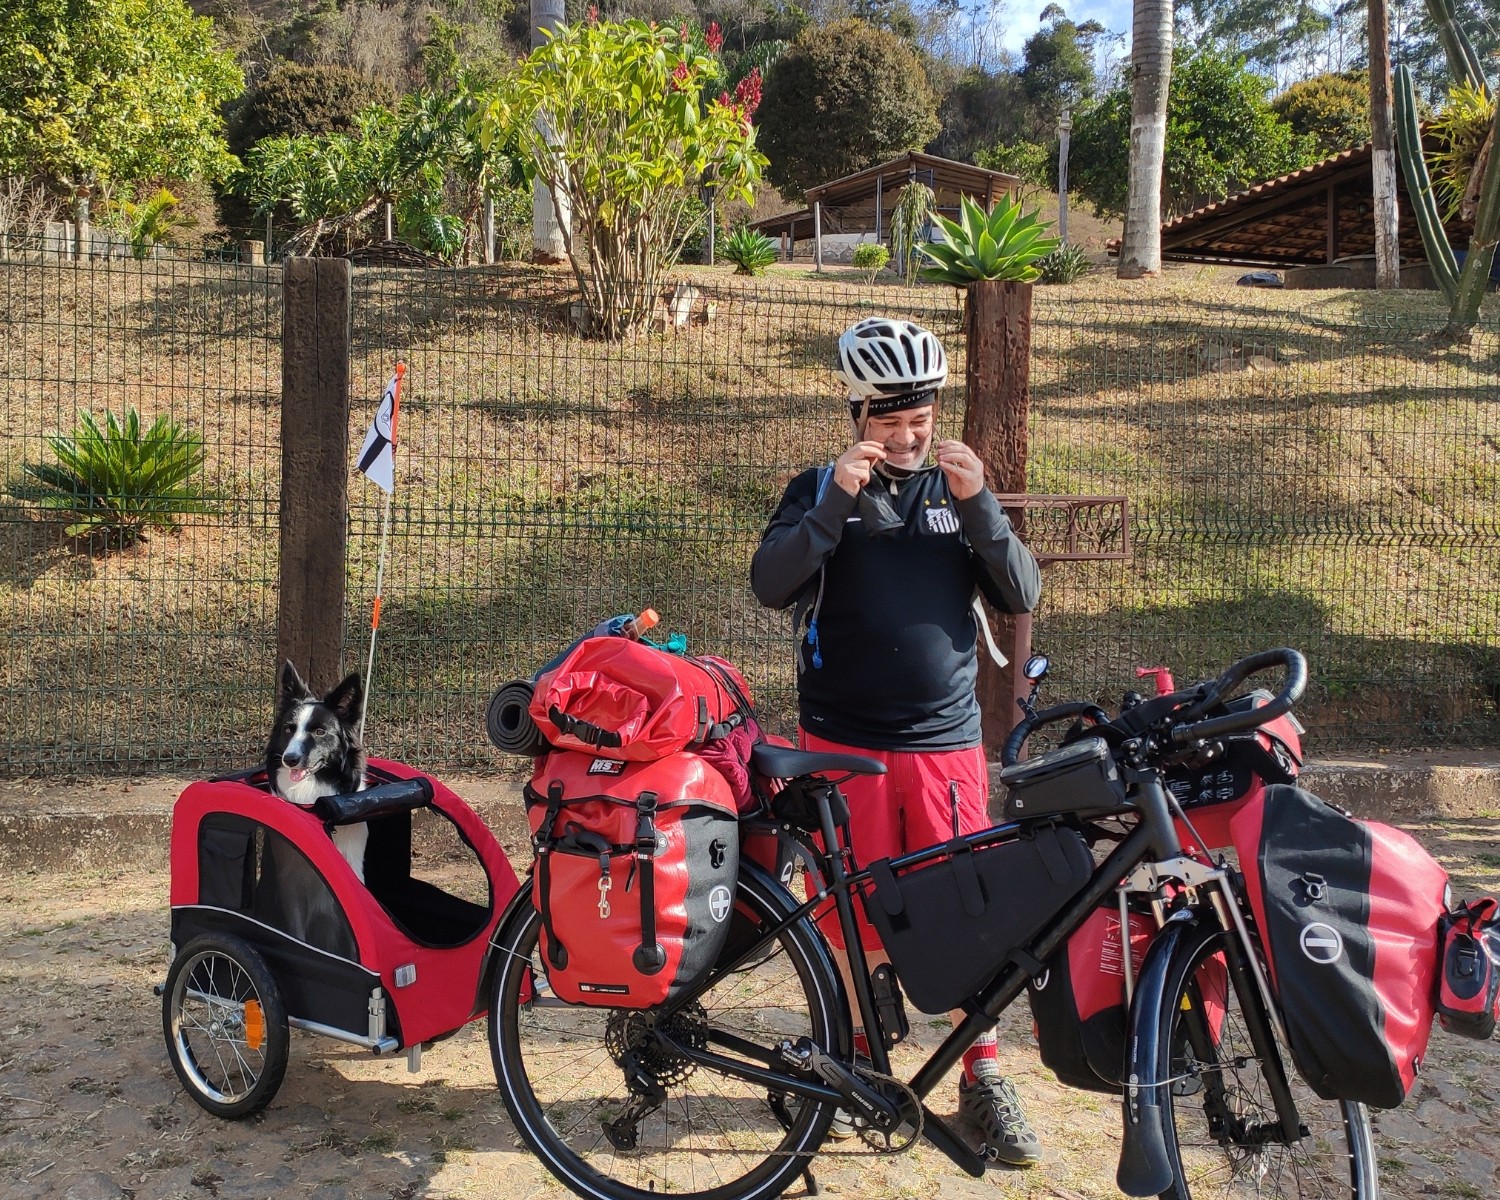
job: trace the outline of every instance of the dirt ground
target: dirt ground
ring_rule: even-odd
[[[330,1041],[297,1033],[284,1086],[266,1112],[244,1123],[222,1122],[199,1109],[181,1090],[166,1059],[154,986],[166,967],[168,875],[158,870],[98,870],[85,873],[14,872],[0,882],[0,1198],[247,1200],[295,1195],[327,1200],[561,1196],[565,1194],[519,1145],[494,1087],[481,1024],[428,1051],[421,1072],[409,1075],[404,1058],[382,1060]],[[980,1196],[1112,1199],[1120,1116],[1106,1097],[1063,1089],[1036,1060],[1023,1010],[1002,1029],[1002,1055],[1044,1140],[1047,1160],[1039,1169],[969,1179],[927,1148],[893,1159],[823,1157],[816,1168],[826,1192],[854,1196],[967,1198]],[[1384,1196],[1482,1198],[1500,1195],[1500,1153],[1486,1134],[1500,1114],[1500,1042],[1468,1043],[1435,1031],[1422,1081],[1404,1107],[1376,1118]],[[1445,862],[1459,894],[1500,891],[1500,852],[1493,819],[1430,819],[1407,826]],[[942,1034],[924,1018],[897,1062],[909,1070]],[[937,1111],[956,1106],[938,1093]]]

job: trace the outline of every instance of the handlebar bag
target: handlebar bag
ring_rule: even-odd
[[[1271,785],[1230,823],[1256,925],[1260,929],[1275,993],[1283,1010],[1292,1056],[1300,1074],[1319,1096],[1393,1109],[1405,1099],[1420,1068],[1431,1031],[1437,994],[1440,922],[1447,908],[1448,878],[1442,867],[1409,835],[1381,823],[1361,821],[1293,786]]]
[[[1052,826],[1031,829],[978,834],[946,843],[939,858],[903,867],[904,860],[879,859],[869,866],[874,886],[862,894],[865,909],[912,1004],[924,1013],[947,1013],[972,997],[1012,960],[1034,974],[1043,966],[1024,949],[1031,938],[1089,882],[1095,863],[1082,837],[1074,830]]]
[[[1209,851],[1227,848],[1233,845],[1230,822],[1243,805],[1256,802],[1265,785],[1294,783],[1302,767],[1301,724],[1288,712],[1257,729],[1219,739],[1223,754],[1202,767],[1174,766],[1166,774],[1165,785],[1185,811],[1192,830],[1178,822],[1179,836],[1187,846],[1203,842],[1201,849]],[[1242,712],[1262,707],[1274,698],[1270,692],[1258,689],[1224,704],[1223,713]]]
[[[567,1003],[639,1010],[660,1004],[691,984],[716,961],[728,933],[739,864],[739,836],[735,803],[723,776],[696,756],[686,752],[648,764],[557,750],[539,759],[525,796],[535,855],[531,900],[543,919],[540,947],[552,992]]]
[[[748,686],[735,668],[723,660],[677,655],[640,641],[614,635],[582,638],[557,665],[539,676],[528,709],[539,730],[554,747],[634,762],[648,762],[724,737],[752,716]]]
[[[1437,1013],[1444,1029],[1461,1036],[1483,1040],[1491,1037],[1500,1019],[1500,906],[1494,898],[1487,897],[1467,904],[1444,916],[1441,923],[1442,955]]]

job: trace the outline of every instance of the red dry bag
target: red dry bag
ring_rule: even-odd
[[[1250,902],[1269,962],[1273,988],[1283,1009],[1293,1060],[1304,1079],[1319,1096],[1393,1109],[1404,1100],[1415,1080],[1430,1036],[1437,990],[1440,921],[1447,908],[1448,879],[1444,869],[1409,835],[1380,823],[1361,821],[1293,786],[1271,785],[1230,822]]]
[[[650,762],[722,737],[744,723],[749,714],[749,691],[741,675],[724,660],[676,655],[643,642],[620,637],[598,636],[581,639],[558,664],[538,677],[529,710],[539,730],[553,746],[634,762]]]
[[[646,764],[566,751],[556,751],[539,759],[525,795],[535,854],[532,900],[543,919],[541,948],[552,992],[566,1002],[629,1009],[653,1007],[692,983],[716,961],[728,933],[739,863],[739,836],[734,802],[724,777],[698,757],[687,752]]]

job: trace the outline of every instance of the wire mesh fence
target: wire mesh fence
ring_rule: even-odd
[[[1136,683],[1132,667],[1162,663],[1194,679],[1253,649],[1288,643],[1308,652],[1315,681],[1305,709],[1313,748],[1491,745],[1500,731],[1499,556],[1500,441],[1493,314],[1471,350],[1437,353],[1421,339],[1443,323],[1435,296],[1201,291],[1107,300],[1087,284],[1036,291],[1029,480],[1032,492],[1129,496],[1130,560],[1048,566],[1034,640],[1055,662],[1050,695],[1114,700]],[[938,331],[956,365],[965,361],[961,314],[952,291],[690,273],[648,333],[621,345],[585,339],[574,332],[570,276],[522,268],[422,271],[369,268],[354,272],[352,441],[357,446],[395,361],[407,361],[391,544],[367,738],[374,751],[436,768],[509,769],[482,737],[483,704],[498,684],[530,673],[599,618],[652,605],[695,651],[721,653],[744,667],[774,728],[793,724],[792,636],[787,615],[760,609],[747,589],[749,556],[788,478],[837,454],[848,433],[829,364],[838,332],[873,312],[905,315]],[[8,772],[220,769],[256,758],[269,724],[276,638],[281,300],[278,269],[169,262],[0,265],[5,335],[0,480],[52,454],[45,435],[72,430],[78,411],[169,413],[203,439],[213,511],[113,553],[78,545],[27,501],[0,500],[0,738]],[[351,483],[345,664],[363,667],[377,554],[382,493],[358,477]],[[959,378],[939,410],[945,431],[961,428],[964,394]]]

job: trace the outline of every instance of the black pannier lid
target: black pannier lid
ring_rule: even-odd
[[[1048,815],[1070,814],[1095,815],[1129,808],[1124,786],[1108,745],[1102,737],[1088,737],[1003,769],[999,779],[1009,789],[1005,804],[1005,820],[1013,820]]]

